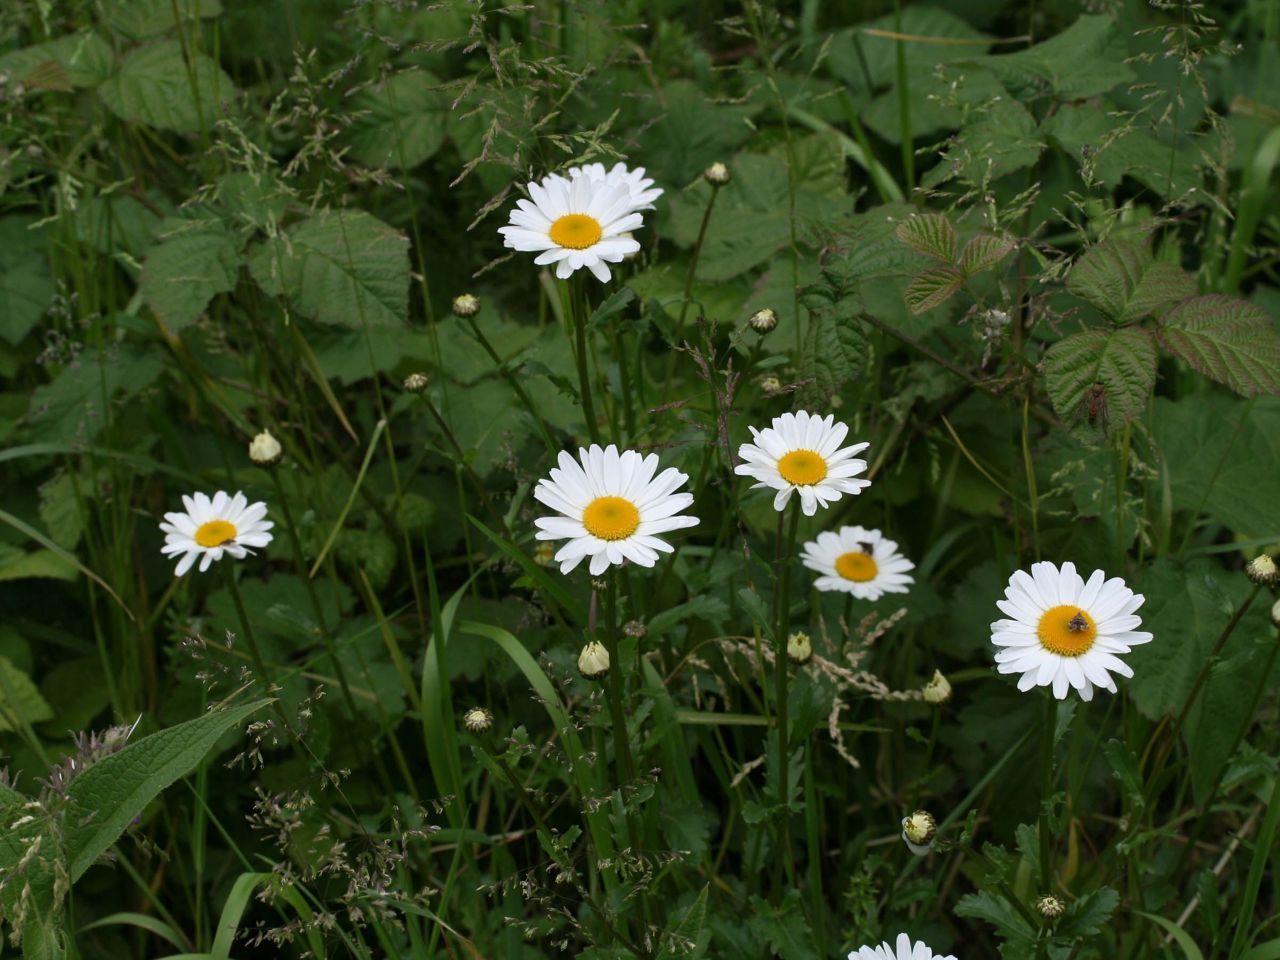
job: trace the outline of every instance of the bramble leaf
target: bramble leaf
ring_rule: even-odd
[[[346,134],[354,158],[366,166],[411,169],[433,156],[444,141],[449,98],[438,89],[439,80],[427,71],[415,68],[400,72],[353,97],[354,119]]]
[[[1014,249],[1016,245],[1011,239],[987,235],[980,235],[971,239],[965,246],[960,257],[960,267],[966,276],[971,276],[996,265]]]
[[[964,276],[957,268],[950,266],[942,266],[925,270],[910,281],[904,293],[904,300],[913,314],[920,314],[940,305],[959,290],[964,281]]]
[[[189,63],[178,41],[161,41],[138,48],[127,57],[117,73],[101,84],[99,94],[108,107],[122,119],[176,132],[193,132],[207,128],[227,112],[226,105],[233,101],[236,92],[232,79],[210,58],[200,53],[191,53]]]
[[[944,214],[928,213],[926,214],[913,214],[897,226],[895,232],[898,239],[920,253],[949,264],[954,263],[956,256],[957,239],[954,229]]]
[[[144,300],[171,332],[177,332],[195,320],[216,294],[234,290],[239,269],[243,238],[229,229],[223,220],[213,217],[167,219],[160,227],[158,242],[149,250],[141,272],[139,284]]]
[[[1238,393],[1247,396],[1280,393],[1280,336],[1270,318],[1262,308],[1238,298],[1222,295],[1206,295],[1184,301],[1171,310],[1162,320],[1159,335],[1166,348],[1198,371],[1228,386]]]
[[[1152,335],[1135,327],[1115,331],[1087,330],[1071,335],[1056,343],[1047,351],[1042,364],[1048,391],[1056,412],[1064,419],[1076,417],[1087,402],[1094,384],[1100,384],[1103,392],[1098,403],[1105,403],[1105,416],[1113,424],[1124,423],[1140,415],[1145,409],[1155,383],[1157,353]]]
[[[1135,240],[1119,239],[1105,241],[1087,250],[1072,267],[1066,281],[1068,290],[1092,303],[1117,323],[1140,319],[1160,308],[1194,295],[1196,291],[1195,281],[1174,264],[1155,260],[1147,246]]]

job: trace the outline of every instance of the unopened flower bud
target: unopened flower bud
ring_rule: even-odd
[[[902,819],[902,838],[912,852],[919,856],[923,856],[930,852],[936,833],[936,823],[932,815],[925,811],[919,810]]]
[[[807,663],[812,657],[813,653],[810,636],[806,633],[799,631],[793,633],[788,637],[786,651],[789,659],[798,664]]]
[[[645,625],[641,622],[637,620],[630,620],[622,628],[623,635],[633,639],[643,639],[647,632]]]
[[[602,677],[610,670],[610,657],[608,651],[602,643],[593,641],[588,643],[583,647],[578,660],[578,668],[583,677],[587,679],[597,679]]]
[[[715,162],[704,171],[703,175],[707,182],[716,187],[722,187],[728,184],[731,179],[731,174],[727,166],[723,163],[719,162]]]
[[[543,567],[549,567],[553,565],[555,549],[551,543],[545,542],[539,542],[534,549],[533,558],[535,563]]]
[[[404,381],[403,384],[404,389],[411,393],[419,393],[426,389],[430,382],[427,374],[421,372],[417,372],[409,375]]]
[[[939,671],[935,669],[934,676],[922,687],[922,699],[926,702],[932,704],[941,704],[950,699],[952,691],[951,685],[945,676]]]
[[[1055,919],[1063,914],[1065,910],[1065,906],[1061,900],[1057,897],[1052,895],[1046,895],[1039,898],[1036,905],[1039,913],[1047,919]]]
[[[1269,554],[1260,554],[1247,564],[1245,570],[1250,580],[1257,584],[1268,586],[1275,584],[1278,578],[1277,564]]]
[[[1280,599],[1278,599],[1271,608],[1271,620],[1275,626],[1280,627]]]
[[[253,438],[249,446],[249,456],[252,462],[260,466],[273,466],[281,460],[283,451],[280,443],[268,430],[264,430]]]
[[[775,376],[766,376],[760,379],[760,387],[762,392],[767,396],[772,396],[776,395],[782,391],[783,386],[779,378]]]
[[[475,316],[481,310],[481,302],[478,297],[471,294],[463,294],[456,297],[452,303],[452,311],[454,315],[463,318],[467,318]]]
[[[482,732],[489,729],[493,723],[494,716],[488,709],[481,707],[474,707],[464,712],[463,723],[466,729],[472,732]]]
[[[754,313],[748,320],[748,325],[756,332],[762,335],[767,334],[776,328],[778,321],[778,316],[772,308],[764,308]]]

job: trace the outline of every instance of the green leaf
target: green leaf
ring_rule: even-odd
[[[36,325],[50,304],[56,289],[50,273],[43,232],[31,229],[36,218],[24,216],[8,216],[0,220],[0,336],[15,346]]]
[[[162,790],[195,767],[224,735],[270,701],[262,700],[207,713],[197,718],[143,738],[96,762],[72,781],[66,793],[80,814],[71,816],[66,826],[66,851],[69,876],[73,883],[110,847],[129,825]]]
[[[942,304],[961,288],[964,282],[964,275],[956,268],[949,265],[927,269],[909,281],[903,296],[904,301],[913,314],[923,313]]]
[[[1017,170],[1035,165],[1044,147],[1032,115],[1021,103],[1006,97],[996,99],[973,109],[971,119],[953,138],[940,162],[927,173],[923,180],[923,186],[934,187],[954,177],[971,184],[986,184]]]
[[[814,382],[805,391],[826,406],[832,397],[838,395],[842,387],[854,378],[867,362],[867,348],[857,320],[851,316],[831,311],[812,311],[808,327],[805,348],[800,364],[802,376]]]
[[[352,99],[353,120],[346,132],[346,142],[350,144],[352,157],[366,166],[396,169],[413,169],[434,155],[444,141],[446,116],[449,109],[449,97],[438,89],[439,83],[436,77],[424,70],[413,68],[398,73],[375,85],[364,89]]]
[[[1060,100],[1081,100],[1104,93],[1134,77],[1134,73],[1124,62],[1127,55],[1124,31],[1118,29],[1113,17],[1101,15],[1086,15],[1080,17],[1071,27],[1032,47],[1012,53],[978,58],[976,63],[993,72],[1014,97],[1024,100],[1052,96]]]
[[[1094,417],[1093,426],[1119,425],[1138,417],[1144,412],[1151,396],[1156,376],[1157,351],[1151,334],[1138,328],[1124,328],[1116,331],[1087,330],[1069,336],[1055,343],[1045,354],[1043,367],[1048,393],[1059,416],[1066,420]],[[1101,399],[1095,398],[1095,385],[1101,385]]]
[[[661,101],[655,101],[657,115],[639,135],[636,156],[645,158],[650,175],[678,190],[689,184],[711,163],[726,160],[753,131],[746,121],[753,111],[750,107],[728,104],[712,104],[697,84],[689,80],[676,80],[663,85]],[[734,162],[730,167],[735,180],[740,174]]]
[[[32,395],[26,421],[37,430],[42,441],[53,443],[84,443],[93,439],[105,424],[110,406],[117,394],[131,397],[155,380],[162,368],[161,358],[154,349],[146,350],[127,343],[114,345],[98,354],[84,355],[66,366],[53,382],[36,388]]]
[[[1102,887],[1072,902],[1054,928],[1054,935],[1060,937],[1078,938],[1095,936],[1102,930],[1103,926],[1110,918],[1119,902],[1119,893],[1110,887]]]
[[[960,267],[966,277],[974,275],[996,265],[1008,255],[1016,246],[1015,242],[1006,238],[987,235],[974,236],[965,246],[960,256]]]
[[[1003,939],[1019,942],[1033,941],[1036,934],[1019,911],[1002,897],[983,891],[964,896],[960,899],[953,911],[957,916],[977,918],[992,924]]]
[[[19,728],[21,724],[35,724],[52,719],[54,715],[51,708],[27,673],[18,668],[6,657],[0,655],[0,731],[11,731]]]
[[[1105,241],[1088,249],[1073,265],[1066,281],[1068,290],[1092,303],[1117,323],[1140,319],[1162,307],[1194,295],[1196,291],[1195,281],[1174,264],[1154,260],[1145,244],[1128,238]]]
[[[1191,366],[1245,396],[1280,393],[1280,334],[1264,309],[1242,299],[1223,295],[1209,295],[1192,298],[1177,305],[1162,319],[1159,335],[1166,348]]]
[[[209,128],[215,120],[226,114],[236,94],[234,84],[213,60],[201,53],[192,53],[189,65],[179,42],[165,40],[135,49],[126,59],[118,72],[99,87],[99,93],[105,104],[121,119],[178,132],[193,132]]]
[[[53,551],[43,549],[28,554],[7,544],[0,544],[0,582],[31,578],[48,578],[66,580],[74,580],[76,576],[76,567]]]
[[[895,232],[898,239],[920,253],[948,264],[954,263],[956,256],[957,239],[954,229],[945,215],[934,213],[913,214],[897,226]]]
[[[107,24],[116,32],[133,39],[144,39],[173,28],[180,22],[217,16],[223,12],[220,0],[107,0],[104,11]]]
[[[627,306],[635,299],[635,292],[627,286],[614,292],[595,308],[588,321],[587,328],[589,330],[624,311]]]
[[[167,219],[160,227],[156,243],[149,250],[141,271],[139,287],[145,302],[172,333],[178,332],[196,319],[216,294],[229,292],[235,288],[244,239],[229,229],[225,221],[212,217]]]
[[[1143,783],[1137,758],[1131,747],[1122,741],[1114,738],[1107,741],[1104,747],[1104,753],[1123,789],[1129,808],[1134,811],[1140,811],[1145,805],[1143,795]]]
[[[801,895],[798,890],[791,889],[786,894],[780,904],[774,905],[758,895],[751,898],[752,907],[748,914],[747,925],[758,938],[767,942],[781,960],[819,960],[813,944],[813,938],[804,914]]]
[[[0,72],[6,73],[13,81],[26,83],[29,76],[49,63],[54,63],[61,68],[72,85],[80,87],[92,86],[111,76],[115,63],[110,45],[96,33],[82,32],[69,35],[44,43],[8,52],[0,56]]]
[[[1185,960],[1204,960],[1203,954],[1186,930],[1166,918],[1157,915],[1135,910],[1133,914],[1144,918],[1155,923],[1167,932],[1182,950]]]
[[[405,323],[408,311],[409,261],[407,237],[382,221],[363,211],[325,210],[290,228],[285,235],[259,245],[249,260],[250,272],[269,294],[285,296],[302,313],[323,323],[360,330],[367,326],[391,326]]]
[[[709,884],[704,884],[696,899],[686,909],[672,928],[663,935],[660,948],[655,955],[655,960],[696,960],[706,954],[707,938],[704,930],[707,914]]]

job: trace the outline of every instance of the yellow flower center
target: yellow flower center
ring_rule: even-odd
[[[814,451],[801,449],[792,451],[784,455],[778,462],[778,470],[783,480],[794,485],[812,485],[820,482],[827,477],[827,464],[824,458]]]
[[[1041,615],[1037,631],[1042,646],[1047,650],[1062,656],[1074,657],[1082,655],[1092,647],[1097,635],[1097,626],[1089,614],[1075,605],[1058,605]]]
[[[235,539],[237,535],[237,528],[231,523],[221,519],[209,521],[201,525],[195,533],[194,538],[199,545],[208,548],[217,547]]]
[[[622,497],[606,496],[594,499],[584,510],[582,522],[589,533],[601,539],[609,541],[624,539],[634,534],[639,525],[640,517],[637,506]]]
[[[878,565],[872,556],[863,552],[848,552],[839,556],[835,562],[835,567],[838,574],[845,579],[857,582],[866,582],[874,579],[878,572]]]
[[[583,214],[568,214],[558,218],[552,223],[549,233],[550,239],[560,247],[578,250],[587,248],[598,242],[602,236],[602,225],[593,217]]]

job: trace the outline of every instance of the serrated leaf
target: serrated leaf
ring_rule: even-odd
[[[785,896],[780,904],[774,906],[760,896],[752,897],[752,906],[747,923],[756,936],[768,943],[780,960],[818,960],[818,954],[814,948],[812,934],[805,918],[799,891],[792,889]]]
[[[51,62],[61,67],[72,84],[80,87],[96,85],[111,75],[115,61],[110,45],[96,33],[83,32],[66,36],[47,42],[0,54],[0,72],[6,73],[14,81],[26,83],[32,72]]]
[[[942,304],[961,288],[965,278],[956,267],[947,266],[927,269],[913,278],[908,284],[903,297],[905,303],[913,314],[923,313]]]
[[[209,128],[213,122],[226,114],[236,92],[233,82],[211,58],[199,53],[191,53],[190,65],[184,57],[182,46],[176,41],[160,41],[138,48],[128,56],[117,73],[99,86],[99,94],[106,105],[118,116],[125,120],[179,132],[193,132]]]
[[[1024,101],[1052,95],[1061,100],[1079,100],[1101,94],[1134,77],[1132,69],[1124,63],[1127,52],[1122,31],[1118,30],[1114,17],[1102,15],[1083,15],[1067,29],[1029,48],[1012,53],[978,58],[976,63],[993,72],[1010,93]]]
[[[814,382],[808,390],[815,400],[828,405],[831,397],[837,395],[843,385],[856,376],[866,361],[866,344],[857,320],[853,316],[829,312],[812,312],[801,364],[801,371],[804,377]]]
[[[957,916],[974,918],[984,920],[993,925],[1002,938],[1022,942],[1033,940],[1036,934],[1018,910],[1002,898],[982,890],[962,897],[957,903],[953,911]]]
[[[170,218],[160,226],[157,243],[150,248],[142,267],[139,285],[144,300],[171,332],[177,332],[195,320],[216,294],[229,292],[235,288],[244,239],[231,230],[224,221],[214,217],[197,218]]]
[[[622,312],[635,298],[635,293],[630,287],[625,287],[614,292],[595,308],[590,317],[587,324],[587,330],[592,329],[606,320]]]
[[[1161,322],[1159,335],[1166,348],[1191,366],[1245,396],[1280,393],[1280,336],[1270,318],[1262,308],[1241,299],[1224,295],[1206,295],[1183,301],[1167,313]]]
[[[686,602],[657,613],[648,621],[646,636],[651,639],[658,637],[674,627],[695,617],[714,625],[722,624],[728,619],[729,611],[727,603],[719,597],[709,594],[699,594]]]
[[[1072,938],[1089,937],[1096,935],[1111,916],[1119,902],[1119,893],[1110,887],[1102,887],[1072,902],[1058,922],[1054,929],[1055,936]]]
[[[20,723],[34,724],[52,719],[54,715],[51,708],[27,673],[17,667],[6,657],[0,655],[0,731],[11,731],[19,728]]]
[[[1145,244],[1132,239],[1115,239],[1103,242],[1087,250],[1072,267],[1066,281],[1068,290],[1092,303],[1113,320],[1123,322],[1139,319],[1162,307],[1194,295],[1196,291],[1195,281],[1175,265],[1155,260]]]
[[[268,293],[286,296],[299,311],[320,322],[360,330],[366,325],[387,326],[403,324],[407,318],[409,277],[408,241],[401,232],[363,211],[326,210],[290,228],[284,235],[260,245],[248,261],[252,275]]]
[[[655,956],[655,960],[696,960],[705,955],[707,938],[703,931],[706,920],[709,884],[704,884],[696,899],[686,909],[680,919],[661,939],[661,947]]]
[[[159,374],[163,366],[161,358],[155,350],[144,350],[131,344],[114,344],[98,354],[82,355],[64,368],[53,382],[38,387],[32,394],[25,422],[37,430],[42,441],[53,443],[84,443],[92,441],[105,424],[109,411],[103,408],[104,401],[110,404],[118,393],[129,397],[148,386]]]
[[[216,16],[222,12],[221,0],[108,0],[104,10],[107,24],[115,31],[133,39],[143,39],[173,28],[180,22]]]
[[[110,847],[129,825],[162,790],[195,767],[225,734],[269,702],[261,700],[213,712],[143,738],[96,762],[72,781],[66,795],[76,811],[65,826],[67,866],[73,884]]]
[[[1049,348],[1043,360],[1043,369],[1049,394],[1058,415],[1067,421],[1096,414],[1090,407],[1097,405],[1101,414],[1110,425],[1119,425],[1140,416],[1146,408],[1154,386],[1157,361],[1156,347],[1150,334],[1138,328],[1126,328],[1112,331],[1088,330],[1066,337]],[[1095,384],[1101,384],[1102,395],[1096,402],[1092,396]]]
[[[35,219],[27,216],[9,216],[0,219],[0,336],[15,346],[35,326],[48,307],[56,290],[49,269],[43,231],[30,229]]]
[[[351,155],[363,165],[395,169],[412,169],[434,155],[444,141],[445,121],[449,108],[449,97],[438,89],[439,83],[436,77],[424,70],[413,68],[398,73],[362,91],[352,99],[353,119],[346,133],[346,140],[351,146]]]
[[[898,225],[895,232],[898,239],[920,253],[948,264],[954,263],[956,254],[957,241],[954,229],[949,221],[944,215],[935,213],[914,214]]]
[[[1015,248],[1016,244],[1008,238],[980,235],[973,238],[965,245],[960,258],[960,267],[966,276],[972,276],[998,264]]]
[[[969,119],[951,141],[941,161],[926,174],[922,182],[925,187],[933,187],[955,177],[972,184],[985,184],[1036,163],[1045,146],[1039,134],[1034,117],[1021,103],[1006,97],[1001,97],[971,109]]]
[[[1144,807],[1143,784],[1138,761],[1131,748],[1123,741],[1113,738],[1106,742],[1103,751],[1123,789],[1130,809],[1136,811],[1140,810]]]

